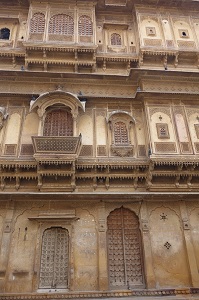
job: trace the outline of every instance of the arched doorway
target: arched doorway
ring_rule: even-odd
[[[116,209],[110,213],[107,219],[107,224],[108,228],[107,232],[108,238],[108,254],[109,276],[109,280],[110,288],[128,288],[126,287],[134,288],[140,288],[144,287],[144,283],[143,268],[141,242],[139,226],[139,222],[137,216],[133,212],[128,209],[122,207],[117,209]]]

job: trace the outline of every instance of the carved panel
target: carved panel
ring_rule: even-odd
[[[194,143],[195,147],[195,150],[198,154],[199,152],[199,143]]]
[[[17,145],[15,144],[5,144],[4,154],[7,155],[16,155],[16,153]]]
[[[170,138],[169,133],[168,124],[164,123],[156,123],[157,132],[159,140],[160,139],[166,139]]]
[[[150,106],[149,111],[151,117],[154,113],[160,112],[158,113],[163,113],[169,116],[170,118],[170,109],[165,107],[151,107]]]
[[[38,136],[40,137],[32,137],[34,149],[35,153],[45,153],[43,152],[50,153],[71,153],[69,154],[77,153],[81,144],[81,137],[44,137]]]
[[[141,157],[145,157],[146,155],[146,150],[145,145],[138,145],[138,156]]]
[[[172,153],[175,153],[176,151],[176,147],[175,143],[171,142],[165,143],[161,142],[163,143],[153,143],[155,144],[155,148],[156,152]]]
[[[83,145],[79,156],[93,156],[93,146],[91,145]]]
[[[144,39],[144,45],[147,46],[162,46],[162,40],[160,39]]]
[[[111,149],[112,155],[114,155],[122,157],[129,156],[133,156],[134,154],[134,146],[132,145],[127,145],[123,144],[125,145],[111,145]]]
[[[182,142],[180,143],[181,147],[183,153],[190,153],[190,144],[187,142]]]
[[[178,43],[178,47],[181,48],[187,48],[192,49],[190,48],[195,48],[195,42],[191,41],[184,41],[178,40],[177,43]]]
[[[98,145],[97,148],[97,155],[100,156],[106,156],[107,155],[106,146],[104,145]]]
[[[134,213],[129,210],[122,207],[111,212],[107,219],[108,231],[108,250],[109,272],[109,279],[111,287],[143,286],[144,282],[141,249],[140,236],[138,220]]]
[[[34,154],[33,145],[31,144],[22,144],[21,146],[21,150],[20,154],[23,155],[33,155]]]
[[[51,228],[44,231],[42,242],[41,264],[40,275],[40,279],[39,288],[68,288],[68,275],[69,253],[69,235],[67,230],[62,228],[56,227],[58,228]]]
[[[73,40],[73,36],[69,35],[62,35],[58,34],[60,35],[56,34],[49,34],[48,37],[49,40],[52,41],[59,41],[72,42]]]
[[[169,49],[169,47],[174,47],[174,44],[173,40],[166,40],[166,45]]]

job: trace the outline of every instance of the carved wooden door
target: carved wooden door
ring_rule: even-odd
[[[73,136],[73,121],[71,113],[66,110],[58,109],[57,109],[47,113],[44,123],[43,135],[46,136]]]
[[[69,243],[69,239],[68,230],[61,228],[57,227],[55,228],[51,228],[44,231],[42,242],[41,264],[40,273],[40,281],[39,288],[68,288],[68,273]]]
[[[143,287],[144,283],[142,260],[140,237],[139,226],[138,220],[135,214],[131,211],[122,207],[111,212],[107,219],[108,231],[108,249],[109,271],[109,278],[110,286],[113,288],[121,287],[119,288],[134,287]]]

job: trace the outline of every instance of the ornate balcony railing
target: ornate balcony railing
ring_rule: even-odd
[[[32,137],[34,152],[34,157],[37,158],[54,158],[58,157],[65,158],[74,158],[78,157],[80,151],[81,145],[81,136],[75,137],[70,136],[66,137],[48,136],[50,137],[42,136],[34,136]]]

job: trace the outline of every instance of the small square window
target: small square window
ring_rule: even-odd
[[[189,38],[189,33],[187,29],[179,29],[179,34],[181,38]]]
[[[198,140],[199,138],[199,124],[194,124],[196,134],[197,138]]]
[[[160,139],[165,139],[163,138],[167,139],[171,137],[169,135],[168,124],[164,123],[157,123],[156,125],[158,137]]]
[[[156,31],[155,27],[146,27],[146,30],[147,36],[155,36],[156,35]]]

